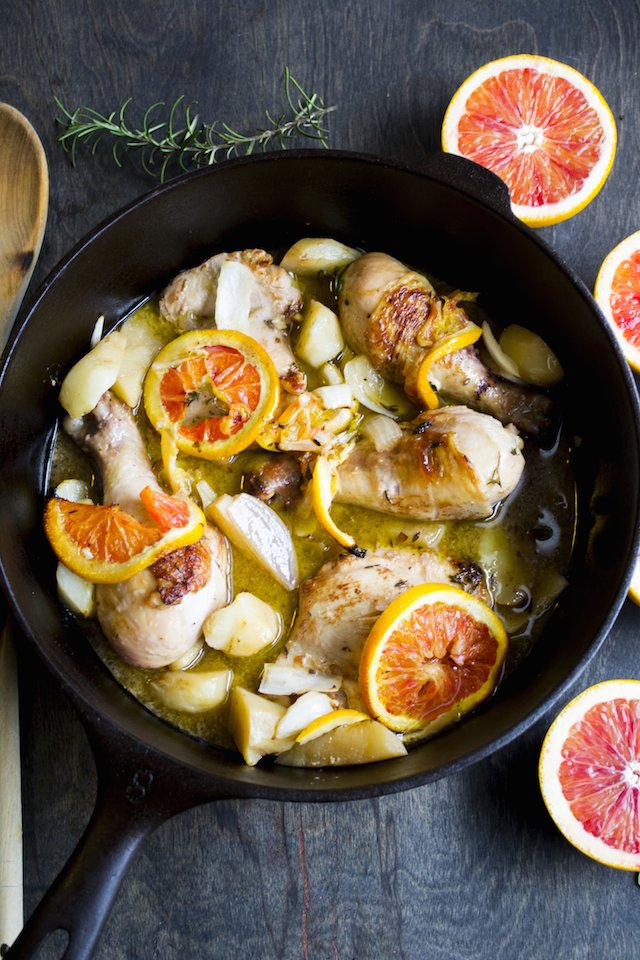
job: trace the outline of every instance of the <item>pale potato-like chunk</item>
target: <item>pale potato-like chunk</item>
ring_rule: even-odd
[[[165,343],[164,338],[151,327],[143,314],[135,314],[118,329],[126,338],[126,347],[117,378],[113,385],[113,392],[131,408],[135,408],[140,400],[146,374],[154,358]]]
[[[286,766],[299,767],[318,767],[354,765],[380,761],[406,755],[408,751],[399,737],[379,722],[372,719],[349,725],[340,726],[328,733],[302,744],[297,744],[288,751],[277,758],[276,763]]]
[[[113,386],[118,377],[127,346],[127,338],[121,331],[115,330],[109,334],[75,364],[64,379],[59,396],[60,403],[72,418],[80,418],[94,409],[102,395]]]
[[[175,710],[191,713],[199,713],[211,710],[221,705],[227,697],[233,674],[231,670],[219,670],[215,671],[175,671],[163,673],[151,682],[151,686],[166,706]]]
[[[345,343],[338,317],[335,313],[319,301],[311,300],[305,311],[303,320],[295,346],[295,353],[306,363],[315,368],[319,367],[335,358],[344,349]]]
[[[85,481],[78,479],[74,479],[70,478],[63,481],[56,487],[54,493],[57,497],[74,502],[81,502],[88,499],[88,487]]]
[[[506,328],[499,339],[499,346],[510,359],[516,364],[519,375],[525,382],[536,386],[548,387],[555,385],[564,377],[564,372],[557,358],[549,346],[540,336],[517,324],[513,324]]]
[[[273,644],[277,639],[281,631],[282,625],[281,617],[271,606],[249,592],[240,592],[230,604],[214,612],[208,617],[203,626],[205,641],[210,647],[224,652],[231,656],[244,657],[253,655]]]
[[[312,276],[322,273],[332,273],[345,267],[360,256],[360,252],[341,243],[331,238],[303,238],[295,243],[288,249],[281,262],[283,268],[300,276]]]
[[[229,713],[230,727],[234,740],[246,763],[252,767],[265,755],[287,751],[293,746],[294,738],[280,738],[276,736],[276,727],[286,712],[285,707],[240,687],[236,687],[231,691]]]

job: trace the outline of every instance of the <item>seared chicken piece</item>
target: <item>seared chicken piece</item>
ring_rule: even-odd
[[[216,255],[199,266],[182,272],[166,287],[160,302],[160,310],[163,316],[175,323],[181,331],[214,326],[218,279],[222,265],[227,259],[240,262],[250,269],[254,277],[249,316],[250,333],[268,352],[285,387],[289,392],[297,394],[306,390],[306,377],[298,367],[290,345],[290,333],[291,317],[303,307],[302,295],[290,275],[281,267],[273,264],[273,258],[263,250],[254,249]]]
[[[159,559],[153,566],[120,583],[96,585],[97,615],[106,638],[121,657],[135,666],[154,668],[164,666],[184,655],[197,642],[204,620],[211,613],[228,602],[229,553],[225,539],[216,528],[208,525],[202,539],[196,544],[172,552]],[[66,419],[64,425],[67,432],[97,463],[102,475],[104,504],[118,503],[122,509],[146,524],[150,521],[138,496],[147,484],[155,490],[159,488],[130,409],[108,392],[101,399],[92,413],[81,419]]]
[[[443,310],[443,303],[425,277],[408,270],[404,264],[384,253],[367,253],[348,266],[343,275],[339,299],[339,311],[346,339],[356,352],[368,355],[375,368],[391,381],[403,384],[409,396],[417,398],[416,384],[420,364],[436,341],[460,327],[464,318],[460,308],[449,306],[447,316]],[[531,388],[514,383],[489,370],[482,362],[475,347],[466,347],[433,364],[428,377],[442,393],[495,417],[504,423],[512,423],[521,431],[535,438],[544,439],[553,427],[552,402],[550,397]]]
[[[291,636],[275,662],[280,665],[300,667],[324,675],[339,677],[347,681],[357,681],[359,663],[363,645],[375,621],[388,605],[410,587],[429,582],[453,583],[488,602],[488,594],[481,570],[470,561],[460,562],[440,558],[432,551],[417,552],[399,549],[368,551],[364,558],[346,554],[324,565],[315,576],[303,582],[298,616]],[[353,704],[357,694],[348,683],[343,686],[348,702]]]
[[[360,442],[339,469],[339,490],[336,500],[414,519],[431,520],[485,518],[491,515],[495,505],[513,491],[521,476],[525,461],[521,452],[522,442],[514,428],[502,426],[498,420],[465,407],[450,406],[426,413],[407,426],[394,446],[385,451],[377,451],[370,441]]]

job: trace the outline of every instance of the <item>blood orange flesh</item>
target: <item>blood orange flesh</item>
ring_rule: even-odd
[[[54,496],[47,503],[44,516],[45,532],[58,559],[79,576],[96,583],[114,583],[123,581],[150,565],[163,554],[195,542],[201,538],[205,525],[204,515],[194,503],[145,488],[145,505],[154,515],[157,526],[145,525],[117,505],[98,505],[73,502]]]
[[[262,426],[273,414],[279,398],[279,379],[270,357],[255,340],[236,331],[214,329],[190,331],[172,341],[157,355],[146,377],[144,400],[149,419],[157,430],[170,432],[178,449],[185,453],[208,459],[228,458],[243,450],[254,441]]]
[[[621,241],[605,258],[598,272],[594,290],[594,295],[628,362],[636,371],[640,371],[640,231],[637,231]]]
[[[558,222],[578,212],[595,196],[605,181],[614,159],[617,139],[615,122],[608,106],[597,88],[576,70],[557,61],[534,55],[516,55],[487,63],[466,79],[454,95],[445,114],[442,135],[443,150],[465,156],[493,171],[508,184],[515,213],[528,224],[540,226]]]
[[[600,156],[604,141],[604,132],[598,116],[581,92],[561,77],[553,77],[533,69],[506,70],[482,84],[468,99],[466,112],[459,124],[459,143],[462,154],[499,174],[506,182],[515,203],[534,207],[557,202],[578,191]]]
[[[568,704],[550,727],[542,747],[539,774],[543,797],[550,814],[565,837],[582,852],[608,866],[633,870],[640,870],[640,680],[615,680],[601,683],[589,688]]]
[[[636,251],[630,255],[629,259],[621,262],[614,273],[611,289],[610,304],[614,319],[628,342],[640,350],[640,251]]]
[[[615,848],[629,853],[640,854],[640,700],[617,699],[594,705],[571,729],[562,749],[562,760],[559,772],[560,785],[573,814],[587,832]]]
[[[391,729],[402,732],[433,732],[458,719],[485,698],[494,688],[506,651],[507,639],[504,629],[495,614],[479,600],[454,587],[444,584],[423,584],[407,591],[389,606],[375,624],[365,644],[360,665],[360,683],[363,700],[371,714]]]
[[[421,724],[429,722],[467,696],[473,693],[486,682],[496,657],[497,643],[486,625],[478,623],[463,610],[443,603],[439,603],[413,611],[388,638],[384,658],[379,665],[376,675],[379,693],[390,713],[396,716],[408,714]]]

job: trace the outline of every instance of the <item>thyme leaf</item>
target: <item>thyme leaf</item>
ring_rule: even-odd
[[[216,120],[208,123],[200,119],[195,101],[187,102],[184,96],[177,97],[166,113],[164,102],[155,102],[145,110],[140,126],[130,125],[127,117],[133,98],[127,99],[117,110],[105,115],[90,107],[79,107],[72,111],[66,108],[58,98],[54,98],[60,113],[56,120],[60,127],[57,138],[75,166],[79,147],[85,145],[94,154],[103,141],[110,142],[113,161],[122,167],[124,153],[135,153],[146,174],[163,182],[171,175],[203,167],[234,156],[249,156],[257,149],[265,150],[272,145],[284,150],[293,138],[302,137],[316,141],[326,148],[328,135],[325,117],[337,108],[326,104],[317,93],[308,94],[286,67],[284,77],[286,108],[276,116],[265,110],[266,126],[260,127],[252,135],[239,132],[227,123]]]

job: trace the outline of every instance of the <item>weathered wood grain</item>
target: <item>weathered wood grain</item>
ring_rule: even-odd
[[[221,960],[244,956],[262,960],[626,960],[636,957],[639,892],[633,875],[610,871],[582,857],[559,835],[543,808],[536,782],[537,755],[546,724],[542,723],[493,758],[455,777],[398,796],[350,804],[314,805],[232,802],[191,810],[161,828],[147,843],[124,885],[98,951],[98,960]],[[426,151],[438,148],[441,118],[451,93],[471,71],[490,58],[518,52],[536,52],[566,61],[586,73],[603,91],[618,121],[619,149],[613,172],[599,196],[576,218],[541,232],[589,286],[607,250],[640,225],[637,185],[640,178],[639,2],[490,0],[397,0],[352,0],[342,5],[331,0],[241,0],[226,5],[197,0],[114,0],[4,0],[0,98],[24,111],[43,138],[51,169],[50,223],[37,272],[38,279],[94,224],[152,184],[127,162],[117,171],[105,150],[92,158],[81,154],[73,171],[54,140],[54,94],[70,107],[85,104],[109,111],[131,94],[142,104],[183,94],[200,102],[201,115],[248,128],[260,122],[263,108],[278,108],[285,64],[306,85],[340,107],[330,121],[332,146],[374,152],[418,164]],[[73,846],[90,811],[95,782],[92,761],[80,725],[58,689],[28,652],[22,658],[25,820],[25,906],[31,910]],[[576,690],[605,677],[638,676],[637,640],[640,612],[629,604],[602,651],[576,684]]]

